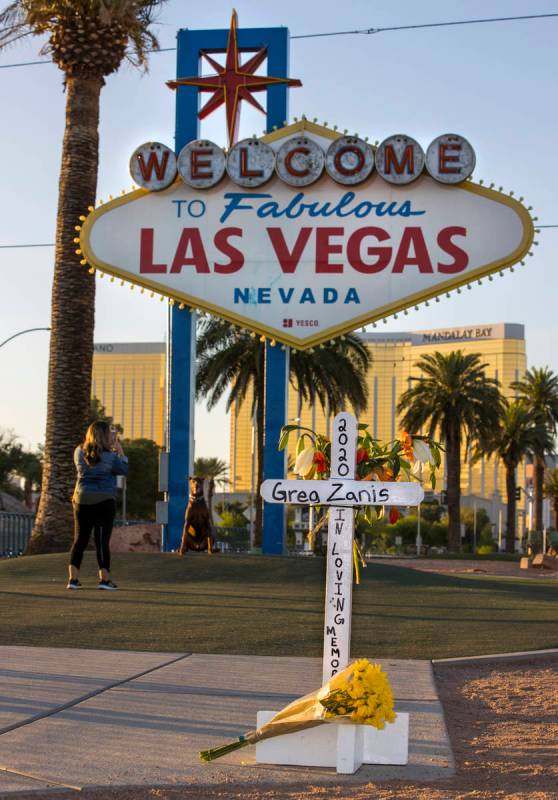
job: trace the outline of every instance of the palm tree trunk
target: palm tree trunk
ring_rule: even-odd
[[[212,532],[214,532],[213,507],[214,496],[215,490],[215,482],[214,478],[208,478],[208,502],[207,500],[208,507],[208,511],[210,524]]]
[[[46,435],[41,496],[36,522],[27,550],[28,554],[66,550],[72,538],[72,518],[71,497],[75,476],[72,452],[83,438],[90,402],[94,320],[95,280],[85,267],[80,265],[74,240],[78,235],[75,229],[79,219],[95,201],[98,161],[98,130],[100,93],[103,83],[101,78],[79,78],[67,77],[66,122],[62,151],[52,300]]]
[[[459,552],[461,548],[461,535],[460,502],[461,492],[460,488],[461,454],[460,449],[461,439],[459,427],[454,425],[450,429],[446,438],[447,480],[448,524],[448,549],[452,552]]]
[[[543,489],[545,465],[544,460],[539,456],[535,456],[535,463],[534,495],[535,515],[535,531],[542,532],[544,527],[543,518]]]
[[[33,504],[32,496],[33,480],[28,475],[24,479],[24,503],[26,507],[30,510],[32,510]]]
[[[260,488],[263,481],[264,455],[265,399],[265,345],[262,345],[258,357],[259,361],[254,390],[256,394],[256,446],[257,472],[255,506],[256,511],[255,516],[254,547],[260,548],[262,544],[263,514],[263,502],[260,493]]]
[[[506,482],[507,504],[506,539],[506,552],[514,554],[515,550],[516,524],[516,496],[515,465],[506,465]]]

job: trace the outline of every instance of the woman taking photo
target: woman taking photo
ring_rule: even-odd
[[[83,443],[76,448],[74,458],[77,471],[77,481],[73,497],[74,519],[75,526],[74,541],[70,554],[68,589],[80,589],[79,572],[84,552],[88,544],[92,530],[94,534],[100,580],[97,589],[114,590],[118,588],[110,578],[110,550],[109,545],[116,509],[116,476],[128,474],[128,461],[113,429],[105,421],[96,421],[89,426]]]

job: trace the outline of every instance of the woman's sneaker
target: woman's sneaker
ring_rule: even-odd
[[[66,587],[69,590],[74,590],[81,589],[82,585],[78,579],[70,579]]]
[[[117,585],[110,580],[105,581],[102,579],[99,583],[97,588],[103,590],[115,590],[118,588]]]

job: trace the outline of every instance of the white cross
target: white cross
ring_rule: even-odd
[[[270,479],[262,482],[261,493],[264,500],[271,503],[289,503],[331,506],[328,527],[323,664],[323,683],[349,664],[352,606],[352,579],[355,506],[375,505],[400,506],[418,505],[425,495],[420,483],[400,482],[354,481],[358,431],[356,417],[344,411],[334,418],[331,454],[331,476],[329,480],[296,480]]]

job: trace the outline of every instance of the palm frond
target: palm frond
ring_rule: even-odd
[[[204,318],[198,321],[197,337],[198,372],[197,381],[197,397],[206,397],[209,409],[229,390],[227,409],[235,402],[241,405],[251,388],[253,399],[253,412],[257,403],[258,389],[264,381],[264,361],[262,357],[263,345],[258,338],[244,331],[239,331],[225,321],[211,318]],[[366,407],[368,393],[366,381],[366,374],[369,364],[369,356],[365,343],[357,336],[352,334],[309,352],[293,350],[290,355],[290,384],[308,404],[318,403],[323,409],[335,413],[350,404],[358,414]]]
[[[94,74],[103,77],[118,69],[123,59],[146,70],[148,53],[159,49],[159,43],[152,27],[160,10],[167,0],[13,0],[0,13],[0,48],[5,47],[30,34],[48,36],[47,40],[40,52],[50,56],[65,73]]]
[[[16,42],[21,38],[33,33],[32,28],[28,25],[24,8],[21,0],[14,0],[0,12],[0,50]]]
[[[457,428],[469,443],[478,439],[498,423],[501,400],[498,381],[486,375],[486,364],[482,363],[478,354],[466,354],[459,350],[446,354],[437,352],[422,356],[417,365],[421,375],[411,378],[412,385],[401,395],[397,409],[403,428],[415,434],[426,428],[432,436],[437,432],[445,438]]]

